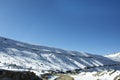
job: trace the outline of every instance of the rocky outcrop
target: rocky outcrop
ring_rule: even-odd
[[[28,71],[10,71],[4,70],[0,70],[0,80],[43,80],[41,79],[37,76],[36,77],[35,73]]]
[[[120,80],[120,75],[119,75],[115,77],[114,80]]]

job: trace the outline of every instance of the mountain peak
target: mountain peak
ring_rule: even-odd
[[[120,52],[114,52],[114,53],[106,55],[104,56],[109,57],[120,57]]]

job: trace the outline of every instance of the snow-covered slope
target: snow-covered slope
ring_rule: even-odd
[[[119,80],[120,78],[120,74],[119,76],[120,72],[120,71],[110,70],[112,71],[105,71],[107,70],[100,72],[82,72],[79,74],[75,75],[71,75],[72,78],[73,76],[74,80]]]
[[[110,69],[114,67],[113,66],[113,65],[117,65],[120,63],[111,60],[105,57],[97,55],[89,54],[85,52],[69,51],[61,49],[49,47],[34,45],[29,44],[20,42],[18,41],[13,40],[1,37],[0,38],[0,68],[9,69],[18,69],[31,70],[38,71],[55,70],[53,71],[60,70],[64,71],[67,70],[81,69],[96,68],[93,70],[99,70],[103,68],[107,67],[108,70],[108,66],[112,66],[113,67],[109,67]]]
[[[112,60],[120,62],[120,52],[116,52],[118,53],[108,54],[110,55],[105,55],[105,57],[112,59]]]

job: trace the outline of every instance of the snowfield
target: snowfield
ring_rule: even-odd
[[[118,53],[108,54],[110,55],[106,55],[104,56],[112,60],[120,62],[120,52],[116,52]]]
[[[117,57],[113,56],[103,56],[86,53],[87,52],[70,51],[56,48],[43,46],[35,45],[30,44],[17,41],[1,37],[0,38],[0,69],[13,70],[26,71],[30,71],[34,72],[39,76],[42,74],[47,73],[50,71],[54,71],[58,72],[60,71],[64,72],[69,71],[79,70],[83,73],[81,73],[78,75],[73,75],[71,76],[75,78],[75,80],[81,80],[78,78],[81,78],[83,80],[87,80],[86,78],[93,80],[100,79],[104,80],[112,80],[114,77],[114,75],[118,75],[119,71],[116,71],[113,75],[109,76],[109,72],[105,74],[102,76],[93,76],[97,71],[101,71],[110,70],[110,71],[115,70],[120,70],[120,62],[118,62],[118,59],[116,60]],[[85,71],[88,73],[84,73],[87,75],[82,75],[84,72]],[[104,79],[104,77],[108,78],[108,79]],[[112,78],[110,79],[109,78],[109,77]]]
[[[76,80],[114,80],[116,76],[117,77],[120,73],[120,71],[116,71],[112,70],[111,71],[107,71],[97,72],[83,72],[77,75],[71,75],[71,77],[72,77]],[[119,75],[119,77],[120,77],[120,76]]]

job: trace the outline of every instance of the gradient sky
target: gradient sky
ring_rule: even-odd
[[[37,44],[42,45],[55,47],[64,49],[71,50],[83,51],[95,54],[99,54],[103,55],[106,54],[120,51],[120,0],[0,0],[0,36],[9,38],[29,43]]]

